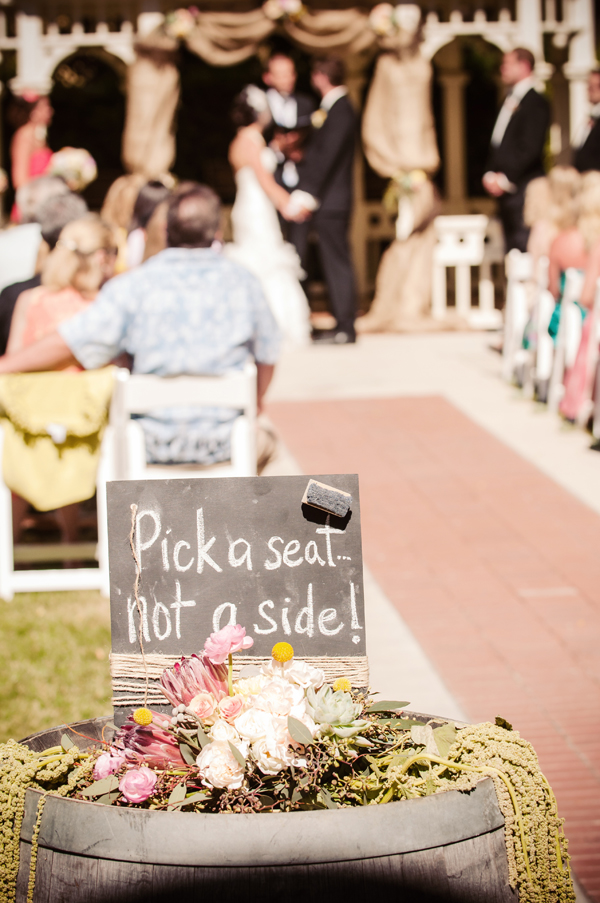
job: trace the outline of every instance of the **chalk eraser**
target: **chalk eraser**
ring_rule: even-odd
[[[352,494],[335,488],[311,479],[309,481],[301,503],[317,508],[335,516],[344,517],[350,509],[352,502]]]

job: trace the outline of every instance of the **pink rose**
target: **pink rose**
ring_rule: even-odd
[[[244,628],[239,625],[228,625],[216,633],[211,634],[205,643],[204,650],[210,661],[217,665],[224,663],[230,654],[252,647],[254,642],[252,638],[246,636],[246,632]]]
[[[242,712],[244,705],[244,697],[240,695],[235,695],[231,697],[225,697],[218,703],[218,709],[221,717],[229,723],[232,723]]]
[[[145,766],[137,768],[133,768],[124,775],[119,784],[119,790],[128,801],[132,803],[142,803],[151,796],[157,780],[157,776],[152,770]]]
[[[192,710],[195,715],[202,721],[206,721],[212,717],[215,711],[217,704],[216,700],[212,694],[200,692],[188,703],[188,708]]]
[[[108,752],[102,753],[96,762],[93,773],[95,780],[101,780],[117,772],[126,761],[126,756],[122,752],[115,750],[111,750]]]

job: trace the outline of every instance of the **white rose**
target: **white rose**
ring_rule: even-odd
[[[252,753],[259,768],[264,774],[274,775],[287,768],[294,763],[295,758],[291,749],[284,743],[278,743],[275,737],[265,737],[256,741],[252,746]]]
[[[235,693],[247,697],[259,694],[268,681],[268,677],[260,674],[249,678],[244,678],[234,682],[233,686]]]
[[[234,723],[236,729],[240,737],[248,742],[253,743],[259,739],[264,737],[273,730],[273,716],[267,712],[252,708],[238,716]]]
[[[241,787],[244,778],[245,768],[241,766],[231,751],[227,741],[215,741],[206,745],[197,758],[196,763],[199,769],[203,782],[207,786],[222,789],[237,789]]]
[[[234,726],[222,719],[217,719],[208,733],[212,740],[225,742],[230,741],[234,742],[239,740],[240,738],[238,733]]]
[[[325,681],[325,675],[322,670],[314,667],[301,660],[295,658],[283,664],[272,659],[262,667],[263,674],[268,677],[275,677],[282,678],[305,689],[309,687],[316,689],[322,686]]]
[[[279,717],[288,715],[294,707],[299,705],[304,698],[304,692],[302,688],[294,685],[283,679],[279,678],[273,678],[263,689],[259,695],[255,698],[254,705],[257,709],[261,709]]]

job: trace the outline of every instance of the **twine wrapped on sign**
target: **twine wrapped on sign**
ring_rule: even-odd
[[[166,705],[167,700],[160,686],[160,678],[164,670],[171,667],[180,660],[180,656],[156,654],[122,654],[110,653],[110,664],[113,695],[112,704],[116,707],[134,707],[142,705]],[[368,686],[369,680],[368,660],[366,656],[345,657],[307,656],[299,659],[324,671],[326,682],[330,683],[340,676],[347,677],[354,688],[363,688]],[[260,667],[270,661],[270,657],[257,657],[245,656],[233,661],[234,680],[238,677],[242,669],[249,665]]]

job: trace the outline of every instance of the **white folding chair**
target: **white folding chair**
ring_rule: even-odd
[[[588,341],[586,353],[584,393],[582,402],[577,413],[577,424],[582,427],[586,427],[590,418],[595,413],[595,406],[593,398],[595,384],[597,380],[598,365],[600,357],[600,277],[596,283],[596,288],[593,307],[588,314],[590,320]],[[594,415],[594,427],[596,419]]]
[[[132,375],[126,370],[119,371],[114,401],[111,411],[112,434],[114,441],[115,467],[118,479],[161,479],[203,477],[256,476],[256,463],[257,372],[255,363],[248,363],[244,369],[219,376],[186,376],[162,377],[151,375]],[[139,423],[131,418],[131,414],[149,414],[153,411],[170,407],[214,407],[229,408],[241,412],[234,422],[231,441],[231,462],[205,466],[192,464],[176,465],[148,464],[146,460],[145,441],[143,431]]]
[[[507,282],[506,300],[504,314],[504,327],[502,373],[503,378],[508,381],[512,381],[519,352],[522,347],[523,334],[529,317],[529,305],[528,284],[533,278],[533,262],[530,254],[521,252],[513,248],[506,256],[505,263]]]
[[[565,370],[574,364],[581,339],[582,325],[581,312],[575,303],[580,298],[584,280],[584,274],[577,269],[569,268],[566,272],[564,292],[561,301],[561,312],[548,391],[548,406],[550,410],[557,411],[564,394],[564,378]]]
[[[96,482],[98,541],[96,550],[97,568],[15,569],[12,518],[12,499],[11,492],[4,482],[0,465],[0,598],[9,601],[19,592],[34,592],[99,589],[106,598],[109,594],[108,544],[106,504],[106,482],[114,478],[111,433],[111,428],[107,427],[103,438]],[[2,456],[4,433],[0,426],[0,463]]]

